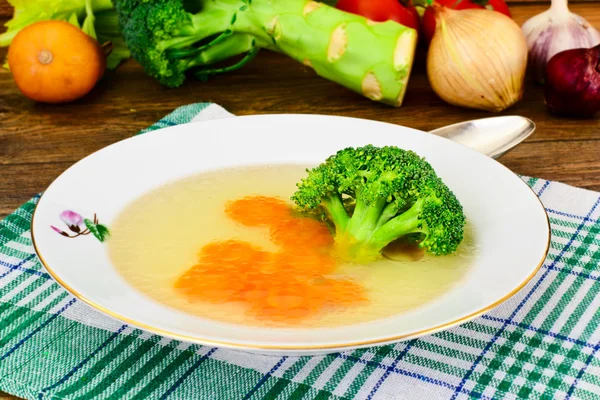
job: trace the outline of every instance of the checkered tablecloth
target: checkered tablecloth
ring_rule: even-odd
[[[30,221],[37,197],[26,203],[0,223],[0,390],[28,399],[283,399],[463,399],[467,398],[600,399],[600,194],[540,179],[522,177],[538,195],[548,211],[552,227],[552,239],[550,253],[536,277],[513,297],[484,316],[447,331],[397,344],[317,357],[287,357],[265,356],[188,344],[150,334],[108,318],[72,297],[49,276],[35,256],[30,237]],[[152,126],[150,130],[197,120],[231,116],[215,104],[201,103],[180,108]]]

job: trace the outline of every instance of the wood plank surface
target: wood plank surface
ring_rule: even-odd
[[[425,51],[420,49],[403,107],[397,109],[375,103],[317,76],[309,69],[284,56],[263,51],[253,62],[239,71],[212,79],[205,83],[189,80],[179,89],[166,89],[144,74],[139,65],[132,59],[116,71],[110,71],[88,97],[72,104],[56,106],[36,104],[21,95],[8,72],[0,69],[0,218],[4,217],[32,196],[42,191],[63,171],[75,162],[94,151],[131,135],[153,123],[177,107],[195,102],[212,101],[239,115],[282,113],[310,113],[348,116],[372,119],[427,130],[470,119],[488,117],[494,114],[456,108],[443,103],[432,91],[427,80],[424,63]],[[600,119],[572,119],[552,116],[544,109],[543,88],[528,84],[523,100],[502,115],[522,115],[532,119],[537,125],[536,133],[512,152],[501,158],[501,162],[516,173],[559,181],[584,188],[600,191]],[[549,1],[533,0],[510,5],[513,16],[519,24],[548,7]],[[596,1],[570,2],[571,10],[583,16],[600,28],[600,3]],[[0,0],[0,26],[11,12],[7,3]],[[4,60],[5,50],[0,50],[0,58]]]

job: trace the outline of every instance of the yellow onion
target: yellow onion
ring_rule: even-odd
[[[445,101],[456,106],[498,112],[508,108],[521,99],[525,77],[528,50],[525,38],[519,26],[510,18],[500,13],[485,9],[454,10],[444,7],[436,6],[436,30],[430,45],[427,57],[427,71],[430,84],[437,95]]]

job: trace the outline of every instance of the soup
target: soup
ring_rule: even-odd
[[[282,327],[292,326],[313,327],[329,327],[366,322],[413,310],[430,302],[455,287],[466,274],[477,251],[473,241],[474,235],[467,223],[464,240],[454,254],[440,257],[425,255],[398,242],[387,251],[388,257],[365,265],[346,263],[334,258],[332,237],[323,222],[294,213],[289,199],[296,189],[296,182],[306,175],[306,167],[297,165],[276,165],[238,168],[207,173],[168,184],[145,194],[127,206],[111,225],[111,239],[107,242],[109,254],[113,264],[125,279],[142,293],[170,307],[201,317],[234,324]]]

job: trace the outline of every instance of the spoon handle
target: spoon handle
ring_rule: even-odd
[[[474,149],[494,159],[498,158],[519,144],[533,133],[536,127],[532,120],[519,116],[500,116],[480,119],[463,122],[443,127],[430,131],[430,133],[441,136]]]

